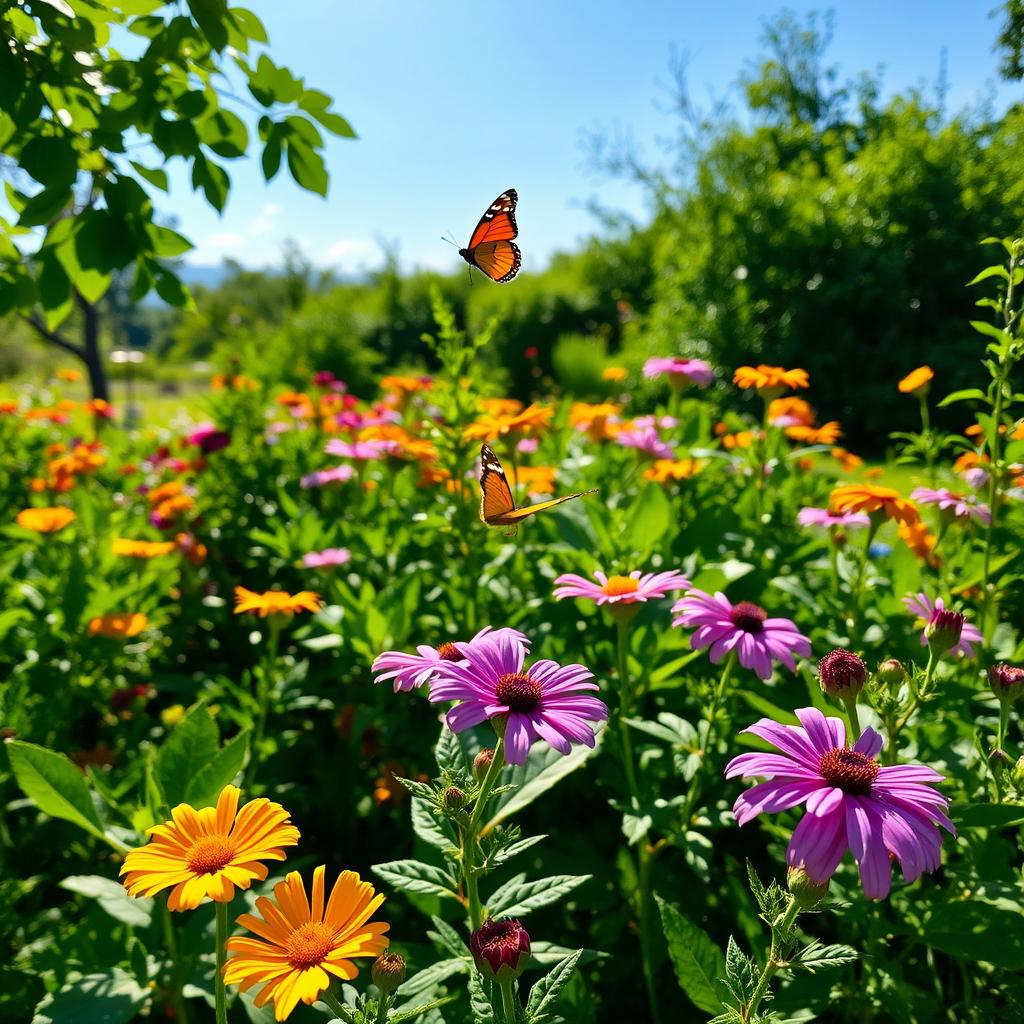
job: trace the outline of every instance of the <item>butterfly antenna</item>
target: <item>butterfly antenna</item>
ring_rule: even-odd
[[[442,240],[458,248],[458,243],[452,238],[442,235]],[[451,232],[448,233],[451,234]]]

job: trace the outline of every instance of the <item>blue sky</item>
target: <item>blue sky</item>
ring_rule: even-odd
[[[162,209],[197,246],[188,262],[215,266],[227,255],[253,267],[279,264],[284,240],[293,238],[314,263],[352,274],[381,263],[381,241],[396,246],[403,267],[457,268],[461,261],[439,235],[451,229],[462,246],[482,210],[501,190],[514,185],[520,192],[519,222],[525,269],[542,267],[553,251],[571,249],[598,227],[586,207],[590,199],[643,218],[645,201],[637,188],[596,175],[588,167],[580,136],[591,129],[627,130],[651,158],[674,124],[663,103],[672,49],[689,54],[688,79],[695,99],[739,95],[729,87],[755,54],[763,20],[784,5],[751,0],[616,3],[609,0],[525,0],[509,3],[354,3],[349,0],[245,0],[268,28],[272,57],[330,94],[361,137],[355,141],[330,139],[326,152],[331,184],[327,200],[302,192],[284,172],[267,187],[254,160],[231,162],[233,187],[228,209],[219,218],[177,173]],[[861,70],[882,68],[887,93],[915,84],[933,87],[946,51],[949,110],[991,97],[1000,108],[1020,94],[997,78],[993,45],[1000,21],[990,16],[997,0],[860,0],[837,4],[835,34],[830,56],[851,77]],[[823,8],[821,4],[789,2],[797,13]]]

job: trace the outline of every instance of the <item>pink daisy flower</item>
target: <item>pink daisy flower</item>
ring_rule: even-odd
[[[870,519],[867,514],[855,512],[833,513],[826,509],[810,507],[804,507],[798,513],[797,520],[800,525],[806,527],[811,526],[828,527],[839,526],[847,528],[858,528],[870,526]]]
[[[908,594],[902,600],[907,609],[919,619],[925,627],[931,620],[935,612],[946,610],[943,599],[939,597],[933,602],[925,592],[914,594]],[[949,654],[961,654],[970,658],[976,656],[973,645],[983,643],[983,635],[977,627],[965,621],[962,627],[959,640],[950,650]],[[920,641],[922,646],[926,646],[928,642],[924,629]]]
[[[669,375],[671,379],[677,380],[684,378],[700,387],[706,387],[714,380],[714,373],[709,363],[700,359],[686,359],[676,356],[670,357],[652,357],[645,362],[643,369],[644,377],[651,378],[663,375]]]
[[[327,454],[363,461],[375,460],[396,452],[399,446],[394,440],[379,440],[346,442],[340,439],[331,439],[324,448]]]
[[[597,583],[575,574],[563,574],[555,580],[554,597],[559,600],[574,597],[593,599],[597,605],[621,603],[628,604],[660,598],[671,592],[690,589],[691,584],[681,573],[675,570],[641,575],[640,570],[635,570],[627,576],[614,575],[609,577],[600,571],[593,572]]]
[[[690,640],[694,650],[709,647],[712,664],[718,664],[726,654],[735,649],[741,666],[752,670],[762,679],[768,680],[772,673],[772,660],[778,660],[792,671],[796,669],[793,653],[809,657],[811,650],[809,638],[801,634],[793,621],[783,618],[768,618],[765,610],[750,602],[741,602],[734,605],[720,592],[713,595],[693,588],[671,609],[681,614],[672,622],[674,626],[698,627]]]
[[[345,548],[329,548],[318,552],[309,552],[303,556],[302,563],[304,567],[311,568],[333,567],[343,565],[349,562],[351,558],[351,552]]]
[[[351,479],[355,475],[352,466],[346,464],[310,473],[301,477],[300,482],[302,488],[306,489],[325,486],[332,483],[342,483]]]
[[[468,644],[444,643],[435,648],[428,645],[417,645],[416,654],[394,651],[386,651],[376,657],[370,671],[376,675],[374,682],[378,683],[393,680],[393,692],[413,690],[435,678],[440,668],[446,663],[464,663],[465,656],[463,649],[472,647],[484,638],[505,637],[526,649],[530,643],[527,637],[519,631],[509,628],[494,630],[489,626],[484,626]]]
[[[615,436],[615,441],[621,445],[634,448],[654,458],[674,459],[674,450],[662,440],[653,426],[648,426],[643,428],[632,427],[621,431]]]
[[[446,721],[453,732],[461,732],[490,719],[504,718],[505,759],[511,764],[524,765],[532,743],[541,739],[563,754],[569,754],[573,742],[595,746],[594,732],[589,723],[608,719],[608,709],[602,701],[586,692],[599,690],[590,671],[580,664],[561,666],[550,660],[537,660],[528,670],[524,670],[525,646],[502,630],[479,642],[455,645],[465,661],[444,663],[430,686],[430,701],[459,701],[447,714]]]
[[[989,507],[974,496],[961,496],[945,488],[933,489],[920,486],[911,492],[910,499],[921,504],[937,506],[943,512],[949,510],[957,518],[974,518],[986,525],[992,520]]]
[[[768,780],[752,787],[736,800],[733,810],[740,827],[760,814],[780,812],[804,804],[807,812],[793,832],[786,855],[789,865],[803,868],[816,884],[825,884],[833,874],[849,848],[856,861],[865,895],[872,899],[885,899],[891,888],[891,857],[898,863],[908,883],[939,867],[942,837],[938,825],[955,837],[956,830],[947,816],[948,800],[931,786],[944,778],[929,767],[914,764],[882,766],[875,759],[883,746],[882,736],[867,727],[852,748],[846,747],[846,724],[811,707],[795,710],[802,727],[781,725],[767,718],[744,730],[774,745],[782,753],[746,753],[732,759],[725,770],[726,777],[762,777]]]
[[[231,436],[228,432],[219,429],[212,423],[204,423],[197,427],[187,438],[188,444],[198,447],[203,455],[207,455],[224,448],[230,444]]]

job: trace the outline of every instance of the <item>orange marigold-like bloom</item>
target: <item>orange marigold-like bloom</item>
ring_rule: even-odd
[[[795,426],[799,425],[808,426],[813,426],[815,419],[814,411],[808,402],[803,399],[791,396],[772,400],[769,404],[767,412],[767,420],[773,423],[780,419],[794,421],[784,425]]]
[[[76,382],[82,379],[82,373],[78,370],[66,368],[61,368],[56,371],[56,377],[60,380],[71,383]]]
[[[678,481],[691,478],[701,471],[704,465],[702,460],[686,458],[680,460],[658,459],[644,471],[643,476],[648,479],[658,483],[666,483],[670,481]]]
[[[120,872],[122,882],[130,895],[150,897],[165,889],[173,887],[167,901],[171,911],[195,909],[207,897],[226,904],[234,898],[236,888],[248,889],[253,880],[264,880],[268,872],[263,860],[285,861],[284,847],[296,846],[299,838],[299,831],[290,821],[289,813],[279,804],[262,797],[251,801],[238,810],[240,789],[229,785],[221,792],[216,806],[196,810],[185,803],[172,808],[172,820],[150,828],[147,833],[152,839],[148,845],[128,852]]]
[[[797,425],[787,428],[785,432],[790,439],[806,444],[823,444],[830,445],[835,443],[842,435],[841,425],[836,421],[831,421],[819,427]]]
[[[172,497],[182,494],[184,490],[184,486],[182,482],[178,480],[172,480],[152,488],[148,491],[146,497],[151,505],[157,505]]]
[[[512,416],[523,410],[523,403],[515,399],[499,398],[484,398],[479,401],[479,407],[486,415],[495,417]]]
[[[276,397],[277,404],[289,409],[294,417],[304,419],[312,419],[315,415],[315,407],[313,402],[307,394],[299,392],[286,392]]]
[[[0,415],[8,415],[16,413],[18,408],[18,403],[15,401],[8,400],[4,401],[0,401]]]
[[[238,391],[247,390],[252,391],[258,387],[258,382],[246,376],[239,374],[234,375],[216,374],[211,381],[211,387],[213,391],[228,390],[233,390]]]
[[[528,494],[550,494],[554,492],[555,480],[555,468],[546,466],[519,466],[512,474],[512,481],[514,486],[524,488]]]
[[[181,532],[175,536],[175,544],[181,554],[194,566],[201,566],[209,553],[206,546],[198,541],[191,533]]]
[[[16,523],[23,528],[40,533],[54,533],[63,529],[77,518],[73,510],[63,507],[50,507],[46,508],[31,508],[20,511],[16,517]]]
[[[67,412],[58,408],[42,407],[28,410],[25,414],[26,421],[31,421],[44,420],[56,424],[64,424],[68,423],[69,419]]]
[[[806,370],[802,369],[787,370],[782,367],[760,364],[756,367],[748,366],[739,367],[735,372],[733,382],[742,389],[756,389],[760,392],[809,387],[809,378]]]
[[[102,636],[110,638],[126,638],[135,636],[142,632],[148,625],[148,619],[146,615],[139,613],[110,613],[92,618],[88,624],[88,632],[90,636]]]
[[[112,419],[115,414],[114,408],[110,403],[103,399],[96,398],[83,403],[82,409],[89,414],[97,418]]]
[[[115,538],[112,544],[112,551],[114,555],[139,559],[149,559],[169,554],[175,550],[176,546],[174,542],[166,541],[150,541],[121,538]]]
[[[274,887],[274,898],[260,897],[255,901],[259,916],[243,913],[237,922],[259,937],[232,936],[225,946],[233,954],[223,969],[224,982],[239,985],[242,991],[261,985],[254,1004],[261,1008],[273,999],[275,1020],[284,1021],[301,1001],[311,1006],[334,977],[352,981],[359,973],[353,959],[378,956],[389,944],[389,923],[369,921],[385,898],[353,871],[342,871],[327,898],[325,890],[325,866],[315,867],[310,900],[298,872],[291,872]]]
[[[191,510],[194,506],[194,500],[187,494],[179,494],[161,502],[154,507],[153,512],[155,519],[162,521],[170,521]]]
[[[870,467],[864,471],[864,477],[868,480],[874,480],[881,479],[884,474],[883,468],[875,466],[876,467]]]
[[[894,519],[909,526],[919,523],[920,516],[916,506],[893,489],[867,484],[850,484],[841,486],[833,490],[830,497],[829,507],[837,513],[858,512],[880,515],[887,519]]]
[[[923,521],[919,520],[914,523],[899,522],[898,529],[900,537],[917,557],[934,566],[939,564],[939,559],[931,553],[937,542],[937,537],[930,532]]]
[[[605,367],[602,373],[602,379],[611,382],[620,382],[626,379],[628,374],[626,368],[615,366]]]
[[[751,446],[754,438],[752,432],[748,431],[741,431],[734,434],[727,434],[721,435],[720,439],[723,446],[728,450],[732,450],[738,448],[747,448]]]
[[[429,389],[433,382],[431,377],[427,375],[417,376],[389,375],[383,377],[380,382],[381,391],[411,394]]]
[[[855,454],[841,447],[834,447],[831,451],[831,456],[839,462],[843,470],[847,472],[851,472],[863,465],[863,459]]]
[[[528,436],[538,432],[549,424],[554,414],[553,408],[534,403],[514,415],[487,415],[467,427],[463,432],[464,439],[487,441],[513,434]]]
[[[899,382],[898,387],[900,392],[908,394],[920,394],[929,384],[934,377],[934,371],[926,364],[913,370]]]
[[[621,428],[621,424],[613,422],[621,410],[621,406],[609,402],[594,404],[574,401],[570,409],[570,422],[572,426],[585,432],[590,439],[596,442],[613,438]]]
[[[419,461],[431,461],[436,460],[438,453],[435,445],[430,440],[413,437],[406,429],[394,424],[382,424],[364,428],[357,435],[357,441],[372,441],[379,440],[394,441],[398,447],[396,454],[401,457]]]
[[[237,585],[234,589],[236,603],[235,615],[250,612],[256,613],[262,618],[276,615],[291,616],[299,611],[319,611],[321,601],[318,595],[311,591],[302,591],[294,595],[281,591],[271,590],[260,594]]]

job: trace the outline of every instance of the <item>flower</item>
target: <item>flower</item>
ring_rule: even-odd
[[[842,435],[842,430],[838,421],[830,421],[818,427],[800,424],[786,428],[785,433],[789,439],[808,445],[833,445]]]
[[[825,509],[810,507],[804,507],[798,513],[797,518],[798,524],[805,527],[812,526],[829,527],[838,526],[848,529],[865,527],[870,524],[869,516],[863,513],[855,512],[835,513]]]
[[[123,883],[130,896],[152,896],[169,887],[168,908],[173,911],[195,909],[207,896],[218,902],[230,903],[237,888],[248,889],[253,879],[264,880],[268,869],[260,862],[266,860],[283,861],[286,856],[282,848],[297,845],[299,834],[282,805],[260,797],[237,809],[241,790],[229,785],[222,790],[216,806],[196,810],[187,804],[180,804],[172,809],[172,820],[148,829],[150,843],[127,854],[120,871]]]
[[[625,367],[611,366],[605,368],[602,372],[602,379],[611,382],[622,382],[627,376],[627,371]]]
[[[325,901],[325,866],[315,867],[310,901],[299,873],[295,870],[274,887],[274,898],[258,897],[255,907],[261,916],[242,914],[237,922],[260,937],[232,936],[225,946],[233,954],[224,967],[224,982],[239,985],[241,992],[260,984],[254,1005],[261,1007],[273,1000],[276,1021],[286,1020],[300,1000],[310,1006],[331,983],[331,976],[352,981],[359,972],[353,960],[358,957],[376,957],[387,948],[389,923],[368,921],[385,898],[353,871],[342,871]]]
[[[146,615],[139,613],[108,613],[91,619],[88,624],[88,632],[90,636],[98,635],[109,638],[129,638],[137,635],[148,627],[148,619]]]
[[[671,459],[658,459],[650,466],[645,469],[643,473],[644,478],[659,483],[666,483],[670,481],[679,481],[691,478],[701,471],[705,464],[703,460],[688,458],[679,460]]]
[[[429,389],[432,385],[432,378],[428,375],[414,376],[388,375],[381,378],[380,387],[382,391],[400,393],[411,394]]]
[[[945,610],[943,599],[939,597],[933,602],[926,593],[908,594],[902,600],[909,611],[917,617],[925,628],[922,633],[920,642],[922,646],[928,645],[927,626],[935,612]],[[961,654],[967,657],[974,657],[974,644],[983,642],[982,632],[975,626],[963,621],[958,640],[949,649],[952,654]]]
[[[104,419],[113,419],[115,412],[114,408],[110,403],[103,399],[99,398],[94,398],[82,403],[83,411],[97,418]]]
[[[616,442],[624,446],[634,448],[647,455],[659,459],[674,459],[674,451],[670,446],[660,439],[656,429],[652,426],[638,428],[634,426],[619,431],[615,437]]]
[[[928,385],[934,377],[934,371],[926,364],[913,370],[899,382],[898,388],[901,393],[917,395],[926,393]]]
[[[920,520],[918,510],[911,502],[900,496],[898,492],[890,488],[858,483],[840,486],[834,489],[830,496],[830,507],[837,512],[863,512],[870,515],[877,514],[886,519],[893,519],[911,526]]]
[[[428,645],[418,645],[414,654],[396,651],[386,651],[376,657],[370,671],[376,675],[375,684],[393,679],[393,692],[410,691],[434,679],[444,662],[463,662],[464,656],[456,643],[444,642],[435,648]],[[507,628],[495,630],[486,625],[468,642],[471,646],[485,637],[506,634],[528,649],[530,640],[519,631]]]
[[[596,442],[614,437],[619,428],[618,415],[622,409],[619,405],[607,402],[595,404],[583,402],[573,402],[570,408],[569,420],[573,427],[586,433],[591,440]]]
[[[68,368],[61,368],[56,371],[56,377],[60,380],[66,382],[76,382],[81,380],[82,376],[81,372],[77,370]]]
[[[867,681],[868,669],[862,659],[854,653],[843,649],[834,649],[819,661],[819,679],[823,692],[845,701],[858,696]]]
[[[324,486],[333,483],[344,483],[351,479],[355,474],[353,467],[347,464],[341,465],[303,475],[300,480],[300,485],[305,489]]]
[[[930,532],[924,522],[920,520],[912,524],[898,523],[898,530],[900,537],[912,552],[919,558],[934,566],[940,565],[940,559],[932,552],[939,539]]]
[[[430,701],[435,702],[452,700],[460,702],[447,712],[446,721],[452,732],[461,732],[489,719],[504,718],[505,759],[509,764],[524,765],[532,742],[542,739],[562,754],[569,754],[572,742],[595,746],[594,732],[587,722],[607,720],[608,710],[603,702],[584,691],[597,691],[592,673],[581,664],[561,666],[550,660],[536,661],[528,671],[524,670],[525,646],[505,630],[474,643],[454,645],[464,658],[461,662],[445,662],[430,687]]]
[[[175,544],[179,552],[194,566],[200,566],[206,559],[208,552],[207,547],[196,539],[192,533],[181,532],[175,535]]]
[[[311,591],[302,591],[294,595],[282,591],[272,590],[259,594],[237,585],[234,589],[236,604],[235,615],[253,611],[263,618],[280,615],[289,617],[299,611],[317,612],[320,607],[319,595]]]
[[[121,538],[115,538],[112,544],[112,551],[113,555],[141,559],[149,559],[169,554],[175,551],[176,543],[164,540],[159,542]]]
[[[733,382],[742,389],[756,389],[765,396],[777,397],[784,389],[809,388],[809,378],[806,370],[802,369],[787,370],[782,367],[761,364],[756,367],[746,366],[739,367],[734,373]]]
[[[513,488],[524,488],[529,496],[536,496],[553,494],[555,487],[555,468],[546,466],[519,466],[511,473]]]
[[[676,387],[682,384],[684,379],[701,387],[707,387],[714,379],[714,373],[709,363],[701,359],[686,359],[676,356],[669,357],[653,357],[647,360],[642,368],[645,377],[652,378],[662,375],[668,375]]]
[[[609,577],[599,570],[594,572],[597,583],[575,574],[563,574],[555,580],[554,597],[559,600],[572,597],[591,599],[598,605],[619,603],[630,604],[660,598],[673,591],[690,589],[691,583],[679,572],[674,570],[640,575],[640,570],[634,570],[628,576],[614,575]]]
[[[302,559],[303,566],[309,568],[320,568],[344,565],[351,560],[351,552],[346,548],[328,548],[318,552],[310,552],[304,555]]]
[[[393,953],[382,953],[375,961],[371,969],[371,975],[373,982],[383,994],[390,995],[398,989],[406,978],[406,961],[401,955]]]
[[[841,719],[827,718],[815,708],[799,708],[795,713],[802,727],[781,725],[766,718],[744,730],[774,745],[782,753],[746,753],[732,759],[725,770],[726,778],[759,776],[769,780],[753,786],[736,800],[733,810],[738,824],[742,826],[763,812],[774,813],[804,804],[807,811],[792,835],[786,855],[789,865],[803,868],[813,883],[823,884],[832,876],[848,848],[853,854],[867,898],[884,899],[890,892],[892,859],[898,863],[908,883],[939,867],[942,838],[937,826],[956,836],[955,828],[947,816],[948,800],[931,786],[944,778],[929,767],[914,764],[882,766],[875,759],[884,741],[873,729],[867,727],[852,748],[846,747],[846,729]]]
[[[692,589],[671,610],[680,614],[671,625],[698,628],[691,638],[691,647],[698,649],[710,646],[710,660],[716,665],[727,653],[736,650],[741,666],[753,670],[761,679],[769,679],[772,673],[772,659],[780,661],[792,671],[796,669],[793,655],[810,656],[810,640],[800,632],[791,620],[783,618],[768,618],[766,612],[755,604],[746,601],[733,605],[720,591],[713,596],[699,589]]]
[[[930,650],[940,654],[952,649],[959,643],[965,621],[964,614],[951,610],[937,607],[933,610],[925,627],[924,635]]]
[[[774,399],[769,403],[766,415],[767,422],[776,427],[813,426],[815,422],[815,415],[809,403],[802,398],[792,397]]]
[[[188,444],[199,448],[202,455],[207,455],[227,447],[231,440],[231,435],[227,431],[221,430],[211,423],[204,423],[195,429],[187,438]]]
[[[539,432],[548,426],[554,414],[553,408],[534,403],[519,411],[493,411],[499,408],[509,409],[509,400],[486,400],[480,403],[485,409],[485,415],[465,428],[463,435],[465,440],[493,441],[510,434],[528,436]],[[514,404],[519,410],[519,403]]]
[[[485,978],[500,984],[511,982],[520,976],[530,957],[530,937],[518,919],[495,920],[490,918],[477,930],[471,934],[469,945],[476,967]]]
[[[353,459],[359,461],[369,461],[379,459],[396,452],[399,444],[391,440],[378,440],[347,442],[337,439],[332,439],[326,444],[325,453],[333,455]]]
[[[831,457],[840,463],[841,468],[846,472],[851,472],[863,465],[863,459],[856,455],[841,447],[833,447],[830,453]]]
[[[975,496],[961,496],[945,488],[934,489],[925,487],[918,487],[909,495],[912,500],[921,504],[935,505],[942,511],[950,510],[951,518],[974,518],[986,525],[991,522],[991,512],[987,505],[978,501]]]
[[[987,677],[990,685],[994,693],[1001,703],[1008,704],[1013,702],[1024,693],[1024,668],[1013,666],[1003,663],[993,664],[988,670]]]
[[[75,512],[65,507],[51,507],[47,508],[29,508],[18,513],[15,520],[18,525],[25,529],[40,533],[55,533],[63,529],[77,518]]]

